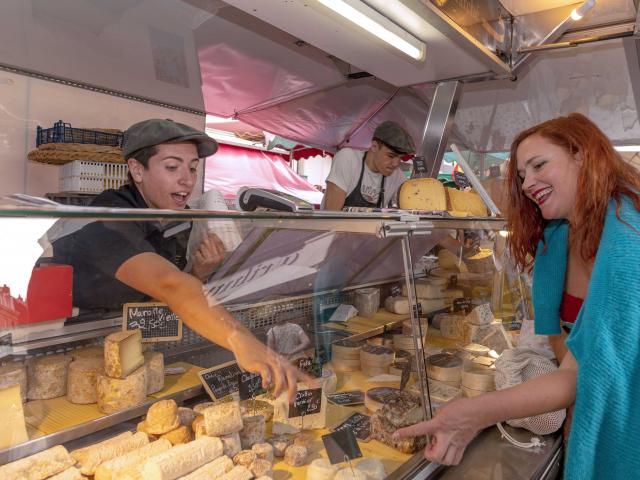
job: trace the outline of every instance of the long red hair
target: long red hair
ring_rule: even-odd
[[[522,181],[517,170],[517,150],[522,141],[533,134],[541,136],[573,155],[581,153],[582,163],[577,180],[578,184],[574,218],[572,219],[570,240],[572,245],[578,247],[581,256],[586,262],[595,258],[602,233],[607,206],[611,198],[616,200],[618,218],[622,195],[630,197],[636,209],[640,211],[640,173],[631,165],[624,161],[601,130],[583,114],[572,113],[567,116],[546,121],[520,133],[512,143],[507,178],[509,194],[507,216],[507,227],[510,233],[509,240],[509,247],[516,262],[522,269],[531,267],[538,243],[543,237],[543,232],[548,222],[543,218],[537,205],[523,194]]]

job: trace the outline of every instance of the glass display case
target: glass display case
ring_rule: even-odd
[[[41,205],[13,200],[0,205],[0,223],[4,236],[1,277],[2,362],[0,382],[12,429],[0,451],[0,466],[62,444],[85,469],[76,450],[125,432],[145,432],[143,443],[165,437],[173,444],[192,443],[205,436],[234,437],[239,432],[240,445],[224,447],[229,456],[265,442],[273,444],[276,455],[270,468],[273,478],[311,478],[310,468],[321,471],[319,459],[327,457],[323,436],[346,428],[354,433],[362,457],[350,461],[356,470],[363,459],[377,459],[389,478],[425,478],[442,474],[439,466],[423,459],[424,437],[402,442],[390,438],[395,428],[432,416],[446,401],[494,389],[492,365],[499,353],[517,341],[519,321],[528,316],[527,279],[511,268],[505,248],[504,221],[499,219],[434,217],[399,211],[376,213],[317,212],[303,213],[135,210]],[[100,275],[113,275],[138,245],[125,234],[140,230],[173,244],[176,266],[188,272],[199,240],[213,231],[224,243],[224,261],[201,283],[201,293],[178,304],[171,295],[164,305],[134,289],[117,290],[120,282]],[[229,324],[226,311],[271,349],[316,378],[299,384],[295,402],[259,388],[260,382],[239,367],[232,352],[209,341]],[[484,461],[508,471],[518,463],[517,475],[503,478],[547,478],[540,473],[557,457],[561,440],[551,435],[535,456],[510,446],[490,429],[468,449],[482,448]],[[182,422],[165,431],[149,432],[144,421],[150,407],[162,400],[174,400],[181,408]],[[237,406],[241,423],[218,428],[214,410],[222,405]],[[201,296],[207,300],[210,314],[204,319],[193,312]],[[287,443],[306,447],[306,456],[283,455]],[[192,472],[213,459],[194,461],[185,449]],[[256,434],[249,423],[255,417],[264,417]],[[108,356],[115,343],[119,350],[118,362]],[[136,386],[134,377],[145,372],[145,384]],[[127,357],[143,354],[139,364]],[[93,475],[98,464],[85,467]],[[86,357],[97,359],[91,369]],[[331,469],[350,467],[344,462]],[[65,244],[67,258],[59,254]]]

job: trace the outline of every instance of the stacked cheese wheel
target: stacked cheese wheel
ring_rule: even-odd
[[[395,353],[391,348],[366,344],[360,349],[360,364],[362,372],[366,375],[373,376],[384,373],[388,373],[389,367],[394,361]]]
[[[495,384],[494,380],[495,376],[495,367],[476,363],[472,360],[466,360],[463,366],[461,376],[461,383],[462,393],[467,397],[471,397],[495,390]]]
[[[426,363],[428,378],[440,381],[452,387],[459,387],[461,379],[462,361],[458,356],[444,353],[428,356]]]
[[[360,368],[360,350],[363,344],[362,342],[359,342],[347,340],[341,340],[333,343],[332,346],[332,362],[333,370],[337,372],[347,372],[358,371]]]

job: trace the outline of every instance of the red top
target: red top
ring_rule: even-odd
[[[576,320],[581,307],[584,301],[582,298],[576,297],[569,294],[563,291],[563,295],[562,302],[560,308],[560,317],[563,322],[574,324]]]

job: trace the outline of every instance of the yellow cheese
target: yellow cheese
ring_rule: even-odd
[[[452,188],[446,188],[446,191],[448,203],[447,210],[452,211],[469,213],[472,216],[477,216],[484,217],[488,214],[486,206],[479,195],[474,191],[463,191]]]
[[[143,365],[124,379],[112,378],[102,375],[98,375],[97,384],[98,408],[101,412],[109,414],[118,411],[126,409],[144,402],[146,399],[146,369]]]
[[[78,404],[89,404],[97,402],[97,376],[103,373],[104,367],[104,361],[102,358],[90,357],[79,357],[69,364],[67,390],[67,398],[71,403]]]
[[[25,402],[27,398],[27,372],[25,364],[15,362],[6,365],[0,366],[0,388],[4,388],[13,385],[19,385],[22,401]]]
[[[3,427],[0,431],[0,449],[6,448],[26,442],[28,439],[21,396],[21,389],[19,385],[11,385],[0,390],[0,412],[2,412],[3,423]]]
[[[105,372],[107,376],[114,378],[123,378],[144,364],[144,358],[142,353],[141,336],[140,330],[118,332],[108,335],[105,339],[104,353],[105,357]]]
[[[445,211],[447,208],[446,196],[444,187],[440,181],[430,178],[422,178],[405,181],[402,185],[399,194],[399,205],[401,209],[429,211]]]

